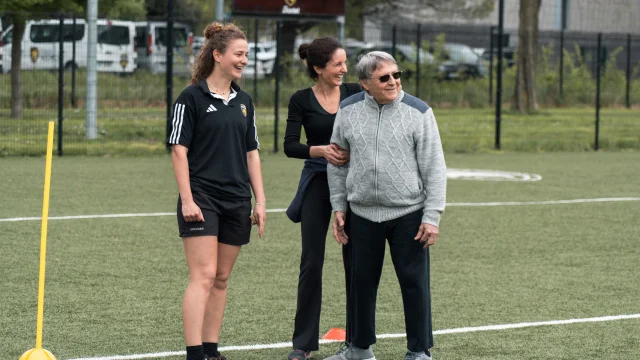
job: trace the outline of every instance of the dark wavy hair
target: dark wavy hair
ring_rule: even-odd
[[[318,75],[313,66],[320,68],[325,68],[328,63],[337,49],[343,49],[342,44],[336,39],[332,37],[320,37],[315,39],[310,43],[304,43],[300,45],[298,52],[301,60],[306,60],[308,74],[312,79],[316,80],[318,79]]]

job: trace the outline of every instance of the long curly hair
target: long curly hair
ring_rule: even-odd
[[[245,34],[239,27],[234,24],[223,24],[218,22],[214,22],[208,26],[204,31],[205,43],[196,57],[191,72],[192,76],[191,83],[196,84],[211,74],[215,66],[215,61],[213,57],[213,51],[217,50],[224,55],[230,42],[237,39],[242,39],[246,40]]]

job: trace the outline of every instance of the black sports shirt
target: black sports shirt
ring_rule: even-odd
[[[188,150],[187,154],[191,188],[192,192],[203,192],[223,199],[251,199],[251,193],[247,163],[247,152],[259,149],[254,106],[250,95],[240,89],[236,83],[231,83],[232,90],[228,102],[220,96],[211,92],[204,79],[200,83],[191,85],[184,89],[174,104],[172,110],[171,130],[167,143],[171,145],[178,144],[186,146]]]
[[[311,88],[296,91],[290,98],[286,131],[284,141],[284,152],[289,157],[305,159],[310,159],[310,147],[314,146],[329,145],[334,125],[335,115],[328,112],[321,106]],[[359,83],[345,83],[340,86],[340,102],[352,95],[362,91]],[[304,126],[307,144],[300,143],[301,130]]]

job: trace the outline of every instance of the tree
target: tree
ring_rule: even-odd
[[[26,20],[36,17],[48,12],[53,13],[66,10],[76,11],[82,8],[81,5],[71,0],[5,0],[0,7],[0,11],[5,11],[9,13],[7,17],[14,26],[12,36],[11,69],[11,117],[16,118],[22,118],[23,114],[21,94],[21,80],[20,71],[22,47],[22,40],[24,33]]]
[[[194,30],[199,29],[204,27],[214,19],[215,15],[214,13],[216,0],[174,0],[174,20],[180,22],[187,24]],[[165,21],[168,16],[168,0],[144,0],[146,9],[147,15],[150,20],[160,20]]]
[[[146,15],[145,0],[98,0],[98,15],[99,17],[103,16],[108,18],[122,20],[129,20],[133,21],[138,20],[144,20]]]
[[[23,114],[22,102],[21,64],[22,50],[22,41],[27,20],[42,18],[48,14],[63,13],[83,13],[86,0],[4,0],[0,6],[0,12],[7,12],[9,22],[13,24],[11,60],[11,118],[22,118]],[[142,0],[102,0],[103,16],[130,18],[135,19],[145,14]]]
[[[534,112],[538,110],[537,96],[536,91],[536,73],[539,23],[539,13],[542,0],[520,0],[519,25],[519,45],[516,65],[517,69],[514,96],[513,107],[521,112]]]

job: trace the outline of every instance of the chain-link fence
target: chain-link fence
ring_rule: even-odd
[[[502,113],[500,133],[496,132],[495,97],[497,89],[497,35],[494,23],[479,24],[413,23],[388,24],[383,21],[345,27],[343,42],[351,71],[360,54],[380,49],[393,54],[403,72],[403,90],[426,101],[434,110],[446,151],[464,152],[492,150],[498,140],[504,150],[568,150],[640,148],[640,78],[640,35],[574,30],[551,30],[541,25],[537,62],[536,91],[540,110],[532,115],[523,115],[512,109],[518,54],[518,29],[506,27],[503,38]],[[0,76],[0,155],[39,155],[44,153],[47,121],[56,120],[56,141],[58,154],[143,154],[164,152],[167,121],[171,103],[190,82],[190,68],[203,43],[202,30],[192,28],[186,16],[176,9],[172,33],[166,18],[157,17],[137,22],[99,18],[97,24],[97,139],[88,139],[86,102],[88,27],[85,18],[52,14],[33,14],[33,19],[26,22],[21,43],[18,78],[12,68],[15,24],[4,23],[1,52],[3,72]],[[250,55],[239,86],[252,95],[258,111],[257,122],[262,149],[277,151],[283,140],[289,98],[295,91],[313,85],[296,53],[297,46],[318,36],[338,36],[340,28],[333,22],[310,24],[241,18],[233,20],[247,33]],[[358,82],[354,72],[350,71],[345,81]],[[167,67],[169,54],[174,59]]]

